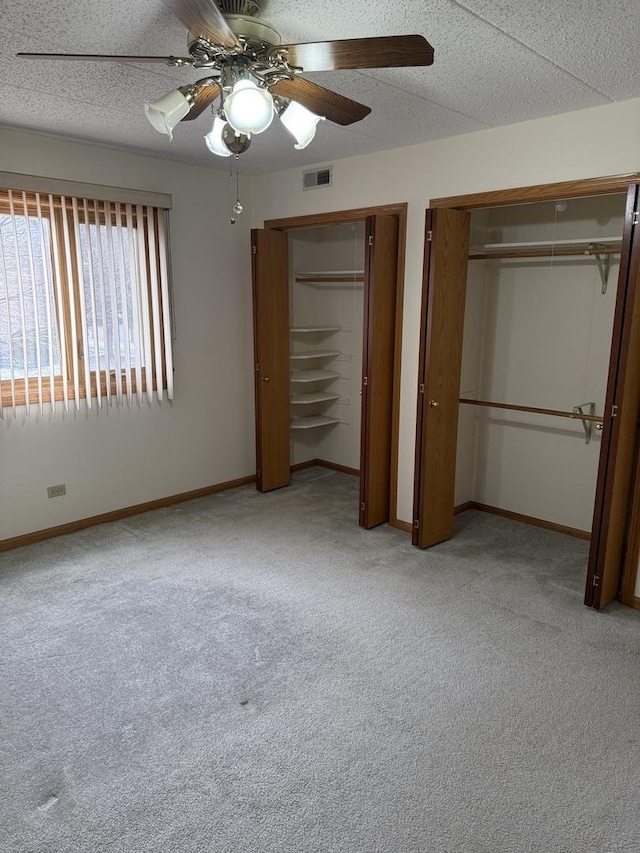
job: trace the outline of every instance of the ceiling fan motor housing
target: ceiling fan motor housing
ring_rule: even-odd
[[[225,19],[230,28],[235,35],[246,43],[250,50],[258,52],[264,49],[281,43],[281,39],[280,35],[270,24],[257,18],[239,14],[229,14],[225,13]]]
[[[249,49],[255,52],[259,52],[264,49],[281,43],[280,34],[268,23],[259,19],[260,9],[259,3],[254,0],[216,0],[218,6],[234,35],[245,42]]]
[[[245,44],[250,54],[257,54],[271,47],[279,45],[281,41],[281,36],[270,24],[257,18],[240,14],[225,13],[224,17],[233,34]],[[193,57],[207,61],[220,54],[220,48],[188,32],[188,46],[189,52]]]

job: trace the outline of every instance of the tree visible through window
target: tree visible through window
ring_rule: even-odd
[[[120,402],[173,396],[166,236],[164,212],[155,207],[0,189],[0,362],[1,402],[3,407],[56,405],[56,401],[91,404],[92,399]]]

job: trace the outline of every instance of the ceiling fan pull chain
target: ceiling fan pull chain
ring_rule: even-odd
[[[236,200],[232,209],[234,215],[230,217],[229,221],[231,225],[236,224],[236,216],[240,215],[244,209],[239,196],[239,155],[235,154],[233,157],[233,161],[235,161],[236,195]],[[233,164],[231,159],[229,163],[230,167],[229,177],[230,177],[232,196],[233,198]]]
[[[239,185],[239,154],[234,155],[236,170],[236,201],[234,205],[233,210],[235,214],[240,215],[243,211],[243,206],[240,200]]]

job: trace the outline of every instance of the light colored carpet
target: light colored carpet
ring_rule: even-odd
[[[473,511],[458,517],[456,538],[424,553],[411,547],[406,534],[385,526],[366,533],[357,527],[357,481],[316,468],[299,473],[290,488],[263,496],[248,487],[0,554],[1,754],[0,849],[20,853],[323,853],[615,853],[640,850],[640,614],[615,604],[600,614],[582,607],[587,543]]]

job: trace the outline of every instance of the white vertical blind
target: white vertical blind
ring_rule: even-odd
[[[95,404],[140,405],[173,396],[168,249],[165,212],[148,205],[56,195],[12,189],[0,190],[0,415],[19,406],[42,413],[47,401],[53,410],[60,404],[67,410],[71,400],[76,409]]]
[[[41,414],[43,413],[42,375],[40,349],[40,340],[39,305],[34,264],[33,249],[31,234],[31,227],[26,227],[26,238],[28,261],[28,273],[31,284],[31,293],[33,314],[35,318],[34,329],[34,333],[37,373],[37,397],[38,407]],[[22,208],[24,216],[28,222],[28,210],[26,194],[23,190],[21,194],[22,198]]]
[[[2,295],[4,311],[2,311],[3,329],[7,343],[7,350],[2,352],[2,364],[6,364],[6,368],[2,372],[8,374],[10,385],[10,400],[15,399],[15,374],[13,364],[13,353],[11,343],[13,339],[12,334],[11,312],[9,310],[9,294],[8,271],[5,256],[3,241],[5,229],[5,224],[4,220],[0,220],[0,276],[4,287]],[[0,416],[3,416],[3,396],[0,392]],[[3,374],[1,379],[5,380]]]
[[[126,283],[126,277],[124,243],[120,204],[116,202],[115,207],[116,229],[116,242],[118,249],[118,263],[119,303],[121,307],[122,315],[123,338],[122,342],[125,354],[132,355],[128,303],[128,297]],[[127,400],[130,404],[132,400],[131,377],[131,357],[125,356],[123,360],[126,383],[125,381]]]
[[[53,329],[52,320],[52,301],[51,296],[53,292],[52,283],[54,279],[52,265],[51,252],[48,252],[42,266],[43,282],[46,293],[45,303],[46,321],[46,330]],[[52,411],[55,405],[55,386],[54,353],[52,334],[47,336],[48,383],[50,404]],[[38,236],[40,247],[45,246],[45,233],[43,224],[42,203],[39,194],[36,199],[39,230]]]
[[[164,346],[164,369],[166,377],[166,386],[168,399],[173,401],[173,370],[171,340],[171,325],[168,262],[167,264],[168,250],[166,228],[166,214],[161,211],[157,211],[159,239],[160,279],[161,291],[162,323]]]
[[[112,229],[112,223],[111,206],[109,202],[105,202],[105,250],[103,254],[107,262],[107,273],[106,280],[110,283],[109,292],[110,302],[109,307],[112,320],[110,325],[111,329],[110,341],[112,349],[110,350],[114,361],[116,384],[116,403],[121,404],[123,400],[122,385],[122,375],[120,333],[120,323],[112,321],[118,316],[114,247]],[[103,229],[97,228],[98,240]]]
[[[19,313],[18,326],[23,332],[21,339],[23,362],[26,363],[28,359],[27,354],[27,349],[28,331],[26,323],[26,315],[24,301],[24,292],[22,272],[22,258],[19,251],[19,242],[17,226],[17,219],[14,208],[14,198],[13,193],[9,190],[9,209],[11,220],[13,239],[13,256],[14,262],[13,266],[15,270],[17,278],[18,301],[19,305]],[[27,374],[24,372],[23,382],[27,399],[25,404],[28,413],[30,409]]]
[[[91,388],[90,360],[87,356],[87,351],[85,343],[88,339],[87,328],[87,311],[85,290],[86,286],[83,259],[81,253],[76,250],[75,255],[75,261],[79,285],[78,289],[79,299],[79,312],[81,321],[82,343],[82,347],[81,351],[83,355],[82,361],[84,368],[83,374],[84,388]],[[72,198],[74,244],[77,248],[81,246],[79,213],[78,208],[78,199]],[[91,394],[88,394],[86,398],[88,408],[91,408]]]
[[[96,286],[94,276],[94,263],[88,265],[88,285],[90,305],[91,325],[91,332],[94,343],[94,347],[98,345],[97,302],[96,304]],[[95,374],[97,379],[96,386],[96,395],[99,407],[102,403],[102,376],[100,364],[98,363],[95,368]],[[87,237],[86,242],[88,255],[92,257],[94,243],[91,239],[91,229],[86,229]],[[89,222],[89,209],[87,199],[83,199],[83,205],[84,221]],[[89,368],[89,360],[87,360],[87,365]],[[83,277],[84,275],[84,264],[83,266]]]
[[[63,293],[63,285],[62,260],[60,250],[62,236],[60,235],[58,218],[55,214],[55,204],[53,195],[49,195],[49,211],[50,217],[52,253],[54,258],[56,290],[56,304],[57,308],[56,317],[59,318],[61,308],[64,304]],[[67,324],[57,322],[56,326],[58,337],[58,343],[60,355],[60,372],[63,395],[64,408],[67,412],[69,408],[69,394],[67,348],[67,341],[69,337],[67,330]],[[53,339],[54,333],[53,325],[49,329],[50,335]],[[55,397],[51,404],[54,410],[56,404]],[[13,402],[15,413],[15,398]]]
[[[158,387],[162,368],[161,334],[160,331],[160,307],[159,302],[161,290],[158,272],[154,262],[150,265],[151,277],[152,330],[154,345],[155,377],[156,384]],[[149,228],[149,257],[155,259],[156,255],[156,244],[155,229],[152,227]],[[151,222],[153,218],[153,209],[149,207],[146,208],[147,217],[147,221]],[[162,388],[158,393],[160,401],[162,399]]]
[[[137,229],[137,242],[138,276],[139,286],[138,290],[141,308],[142,325],[142,342],[144,364],[152,365],[152,341],[150,317],[150,288],[148,272],[147,255],[144,235],[141,229]],[[136,221],[143,221],[144,217],[143,206],[136,205]],[[148,382],[147,387],[147,399],[152,400],[152,383]]]
[[[104,271],[104,257],[101,238],[100,240],[101,228],[87,228],[88,254],[97,261],[97,280],[98,299],[100,314],[103,318],[107,316],[107,300]],[[100,323],[100,331],[95,338],[95,343],[98,353],[102,352],[107,353],[109,349],[110,336],[107,323]],[[97,363],[97,376],[100,381],[104,369],[105,381],[106,402],[111,403],[112,392],[110,382],[105,380],[109,372],[98,356]],[[100,221],[98,202],[94,200],[93,205],[94,222]]]
[[[66,278],[66,291],[65,296],[69,306],[68,313],[70,320],[70,334],[71,362],[72,370],[71,381],[75,399],[76,409],[80,409],[80,378],[78,352],[78,335],[75,292],[74,283],[74,274],[77,274],[77,266],[74,270],[74,258],[72,254],[70,230],[66,196],[61,196],[64,249],[64,255],[67,273]]]
[[[137,401],[142,403],[143,395],[142,361],[141,354],[142,349],[140,335],[140,288],[136,288],[135,292],[131,293],[132,312],[136,315],[136,321],[132,324],[133,336],[133,344],[135,360],[131,367],[135,377],[135,386]],[[126,221],[128,252],[128,263],[131,276],[137,276],[138,272],[137,255],[137,244],[133,222],[133,205],[128,205],[126,209]]]

